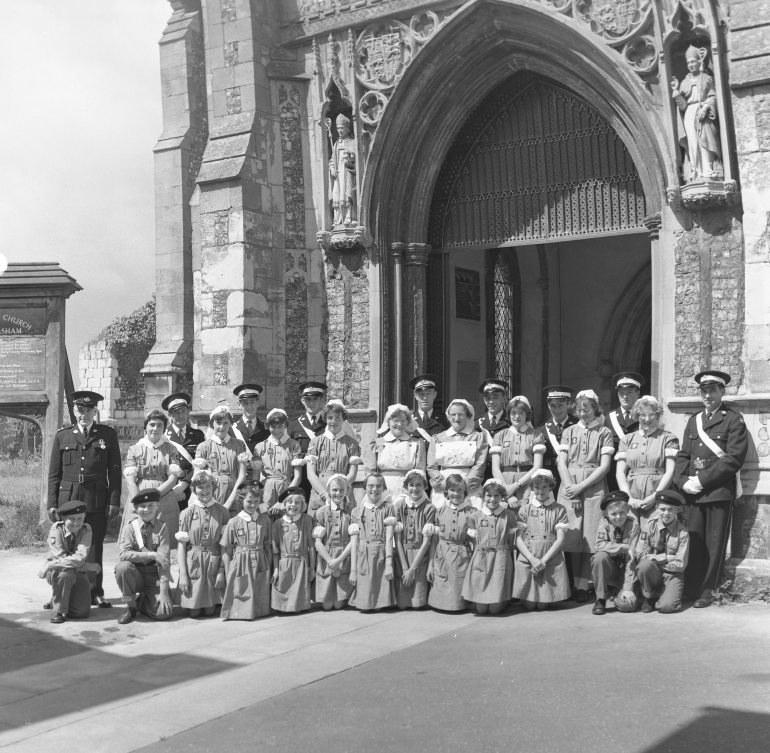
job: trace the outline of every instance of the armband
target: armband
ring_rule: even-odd
[[[359,456],[354,456],[356,455],[349,457],[349,464],[352,465],[359,465],[363,463],[363,459]]]
[[[184,473],[179,465],[175,464],[170,464],[168,470],[168,475],[174,475],[180,477],[184,475]]]
[[[252,455],[248,452],[240,452],[237,457],[238,462],[243,464],[247,463],[252,460]]]
[[[603,455],[607,455],[612,456],[615,452],[615,450],[613,446],[606,446],[601,448],[600,454]]]
[[[436,534],[436,527],[430,523],[426,523],[423,527],[422,531],[422,535],[427,537]]]
[[[184,531],[179,531],[175,533],[176,540],[180,543],[189,543],[190,538],[188,532]]]
[[[615,455],[615,460],[619,461],[620,460],[626,461],[626,451],[618,451]]]
[[[675,458],[678,453],[678,449],[673,447],[669,448],[666,448],[664,452],[664,456],[667,458]]]
[[[326,534],[326,529],[322,526],[315,526],[312,531],[312,536],[317,539],[323,539]]]
[[[351,535],[359,535],[360,531],[360,526],[356,523],[351,523],[348,527],[348,534]]]
[[[394,532],[402,532],[404,529],[403,523],[401,521],[397,521],[394,527]]]
[[[139,472],[139,468],[136,466],[131,466],[124,468],[123,474],[125,478],[129,479],[130,478],[135,478]]]
[[[294,467],[301,467],[305,465],[305,460],[302,458],[294,458],[291,462],[291,466]]]
[[[315,465],[318,461],[318,460],[317,456],[311,455],[306,455],[304,459],[305,465]]]
[[[562,452],[568,452],[569,450],[569,446],[565,444],[560,444],[559,447],[559,451]]]
[[[543,444],[538,443],[538,444],[533,445],[532,450],[533,453],[536,454],[545,453],[547,447]]]
[[[502,451],[502,447],[499,445],[495,445],[491,447],[490,446],[489,453],[491,455],[500,455]]]
[[[395,526],[398,522],[396,517],[394,516],[388,516],[384,518],[383,523],[386,526]]]

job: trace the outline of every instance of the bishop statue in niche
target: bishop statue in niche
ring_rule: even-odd
[[[328,118],[326,122],[328,131],[333,143],[329,165],[330,191],[333,211],[333,229],[350,228],[357,225],[356,179],[356,149],[351,120],[343,114],[338,114],[335,121],[337,136],[336,142],[333,140],[332,123]]]
[[[706,67],[707,49],[690,46],[685,54],[689,74],[679,83],[675,77],[671,80],[672,95],[679,112],[679,142],[686,154],[690,171],[687,182],[717,177],[716,167],[721,163],[721,156],[718,121],[716,90],[713,76],[708,73]]]

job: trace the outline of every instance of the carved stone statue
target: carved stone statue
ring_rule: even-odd
[[[338,137],[332,148],[332,152],[329,165],[330,189],[333,211],[333,229],[356,226],[357,215],[356,188],[356,151],[351,122],[345,115],[339,114],[335,121]],[[326,123],[331,138],[331,120],[327,119]]]
[[[691,46],[686,50],[686,58],[689,74],[679,83],[675,77],[671,79],[672,95],[679,112],[679,143],[685,150],[690,164],[690,175],[687,182],[716,177],[715,166],[721,159],[716,92],[713,78],[705,69],[705,61],[708,54],[708,49]]]

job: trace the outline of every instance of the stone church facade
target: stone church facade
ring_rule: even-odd
[[[147,407],[174,389],[191,389],[200,419],[244,380],[266,385],[265,404],[299,410],[297,386],[308,378],[326,380],[332,396],[343,398],[364,441],[389,403],[410,401],[407,380],[422,370],[439,374],[442,398],[464,397],[478,403],[477,384],[487,376],[504,377],[542,413],[540,387],[555,382],[596,390],[609,408],[611,375],[622,368],[646,374],[648,390],[666,403],[665,426],[681,436],[687,416],[699,407],[693,374],[706,367],[731,373],[730,397],[744,414],[754,440],[742,479],[746,495],[734,519],[733,555],[754,563],[770,558],[770,247],[770,7],[761,0],[484,0],[424,2],[416,0],[170,0],[172,14],[160,42],[164,129],[155,148],[157,246],[156,341],[143,369]]]

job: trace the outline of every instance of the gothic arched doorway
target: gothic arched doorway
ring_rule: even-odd
[[[611,125],[586,102],[551,80],[529,73],[519,73],[494,90],[467,119],[444,160],[432,198],[427,240],[433,248],[428,267],[428,369],[441,375],[446,395],[478,401],[477,385],[486,375],[508,379],[512,391],[529,395],[535,408],[543,383],[566,382],[580,388],[602,389],[602,348],[619,294],[650,266],[650,243],[643,221],[647,208],[639,175],[629,151]],[[649,273],[640,296],[649,303],[651,297]],[[617,362],[617,368],[637,367]]]

